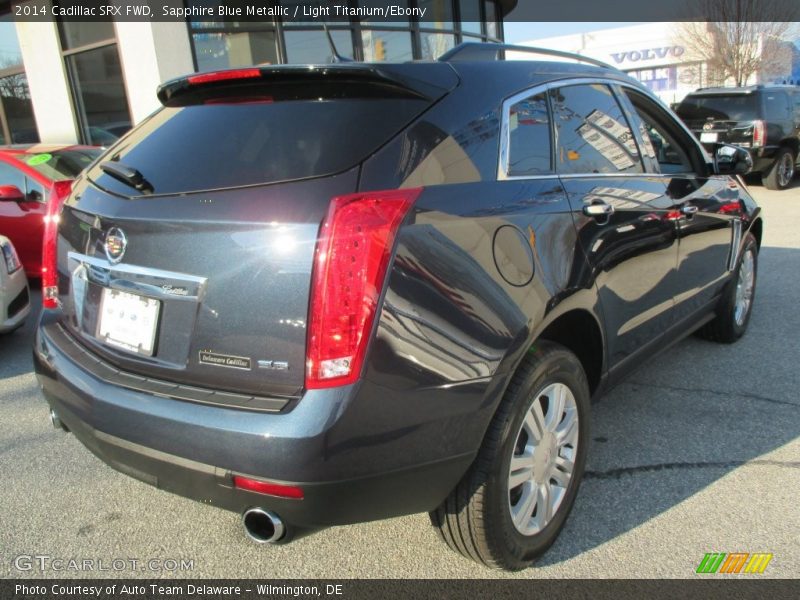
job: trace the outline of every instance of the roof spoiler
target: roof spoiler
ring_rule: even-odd
[[[355,63],[351,62],[326,65],[266,65],[193,74],[167,81],[158,87],[157,96],[162,105],[177,104],[180,97],[196,91],[209,91],[234,85],[251,84],[290,84],[294,83],[345,84],[382,87],[388,91],[429,100],[437,99],[457,85],[459,80],[451,66],[440,63],[414,64],[407,63],[388,64]]]

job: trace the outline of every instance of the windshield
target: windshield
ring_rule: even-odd
[[[24,159],[25,163],[46,177],[54,181],[74,179],[98,157],[104,151],[99,148],[86,148],[54,151],[47,153],[33,154]]]
[[[689,96],[682,101],[678,108],[677,113],[683,120],[705,120],[709,119],[739,121],[753,120],[758,118],[756,97],[752,94],[733,94],[729,95],[721,95]]]

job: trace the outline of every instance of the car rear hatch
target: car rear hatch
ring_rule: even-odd
[[[58,271],[62,326],[92,355],[127,377],[146,378],[200,388],[254,395],[293,397],[303,391],[306,348],[306,328],[315,242],[332,198],[358,191],[359,164],[458,83],[450,66],[440,64],[375,66],[349,64],[314,67],[265,67],[198,75],[169,82],[159,89],[160,109],[119,142],[76,185],[64,207],[59,227]]]
[[[753,143],[754,123],[759,119],[758,100],[756,95],[750,92],[732,92],[726,93],[690,94],[680,104],[676,112],[704,144],[725,143],[749,146]]]

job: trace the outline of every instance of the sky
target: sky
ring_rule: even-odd
[[[506,21],[503,26],[505,34],[505,42],[513,44],[543,38],[578,33],[587,32],[639,24],[638,22],[521,22],[512,22]]]

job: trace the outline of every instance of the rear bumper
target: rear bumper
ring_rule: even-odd
[[[470,465],[477,449],[453,453],[454,446],[425,431],[440,426],[442,413],[428,423],[418,422],[414,428],[395,417],[391,431],[362,408],[368,403],[381,404],[366,385],[308,392],[292,411],[275,414],[185,402],[116,386],[99,379],[60,350],[49,333],[46,312],[38,331],[34,354],[35,369],[47,402],[63,422],[87,448],[113,468],[159,488],[209,504],[237,512],[256,506],[271,510],[296,527],[313,528],[360,522],[432,510],[444,499]],[[299,486],[305,491],[303,500],[283,499],[232,488],[232,476],[238,474]],[[420,448],[420,432],[429,443]]]

